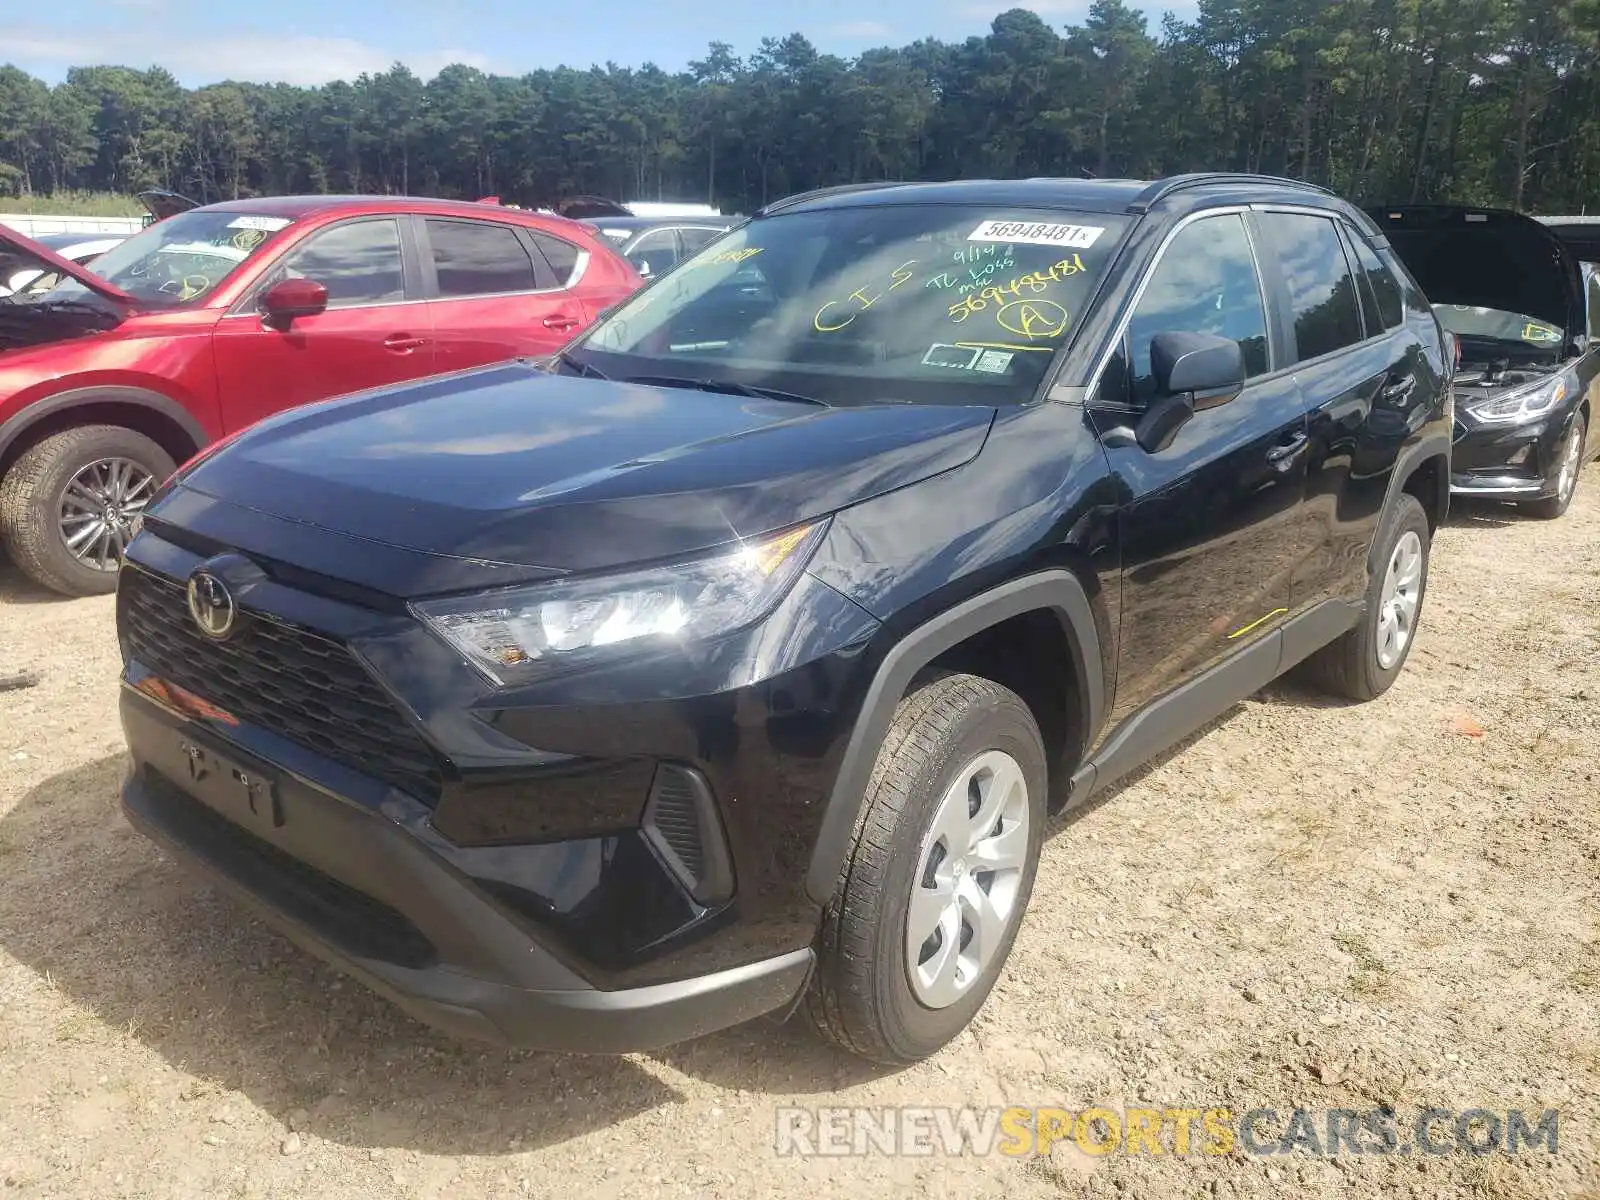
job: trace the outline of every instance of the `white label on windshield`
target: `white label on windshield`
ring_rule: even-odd
[[[1105,230],[1101,227],[1083,226],[1063,224],[992,220],[983,222],[969,237],[968,241],[1024,243],[1084,249],[1090,247]]]
[[[989,349],[983,351],[974,365],[976,370],[989,373],[1006,373],[1014,357],[1013,353]]]
[[[254,230],[266,232],[275,232],[284,228],[292,222],[289,218],[273,216],[242,215],[235,218],[228,223],[228,228]]]

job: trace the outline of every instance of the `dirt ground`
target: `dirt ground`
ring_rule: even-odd
[[[897,1073],[867,1068],[824,1048],[801,1027],[758,1023],[657,1054],[596,1058],[501,1052],[437,1037],[255,923],[128,830],[115,805],[121,762],[111,601],[47,598],[0,564],[0,666],[38,669],[37,687],[0,694],[0,1196],[119,1197],[846,1196],[909,1192],[933,1196],[1600,1196],[1600,469],[1565,520],[1544,524],[1498,508],[1463,508],[1438,536],[1420,640],[1398,685],[1371,706],[1337,707],[1286,683],[1253,698],[1052,836],[1011,966],[971,1032],[929,1064]],[[1141,1104],[1326,1109],[1561,1109],[1559,1152],[1404,1158],[1088,1157],[1067,1146],[1045,1159],[775,1156],[777,1105]]]

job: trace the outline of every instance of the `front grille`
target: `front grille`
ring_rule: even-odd
[[[157,772],[146,769],[148,814],[168,836],[178,839],[208,863],[348,954],[412,969],[426,969],[438,962],[434,945],[404,915],[366,893],[353,888],[248,832],[194,799]]]
[[[432,806],[438,802],[441,785],[440,762],[346,647],[315,635],[257,617],[224,642],[202,636],[189,618],[184,588],[130,566],[122,572],[117,602],[119,626],[129,655],[158,676],[221,707],[243,721],[280,736],[318,754],[394,786]]]

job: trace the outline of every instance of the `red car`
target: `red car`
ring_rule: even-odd
[[[227,202],[191,209],[160,220],[97,259],[91,272],[0,226],[0,268],[44,265],[67,278],[45,295],[0,299],[0,537],[15,564],[39,582],[65,594],[112,592],[122,547],[147,498],[177,464],[214,441],[279,410],[349,392],[518,357],[551,354],[642,283],[635,270],[588,227],[564,218],[481,204],[406,198],[290,197]]]

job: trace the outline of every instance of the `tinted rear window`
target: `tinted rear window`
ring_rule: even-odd
[[[1290,301],[1298,350],[1297,361],[1306,361],[1360,342],[1364,335],[1356,285],[1336,227],[1330,218],[1292,213],[1267,212],[1260,215],[1261,228],[1278,259]]]

